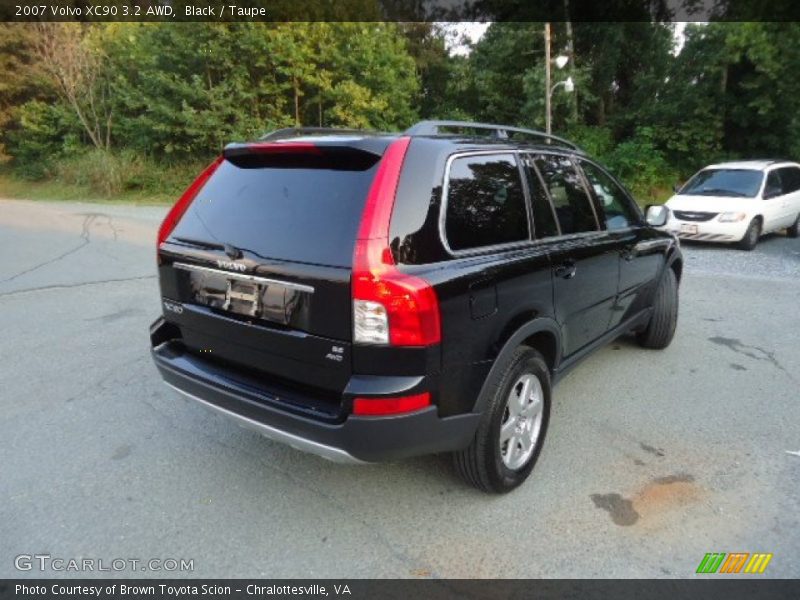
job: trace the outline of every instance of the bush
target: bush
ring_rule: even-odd
[[[112,197],[131,192],[158,195],[179,195],[202,169],[202,165],[192,163],[175,165],[163,162],[130,151],[110,152],[99,150],[93,150],[56,161],[53,166],[55,178],[65,184],[85,188],[94,195],[105,197]]]
[[[2,134],[5,139],[8,153],[12,156],[15,171],[20,177],[30,180],[40,180],[51,176],[53,163],[63,154],[65,144],[70,144],[75,139],[70,135],[71,129],[69,115],[59,106],[33,99],[15,110],[15,124]]]
[[[595,157],[602,162],[606,162],[613,148],[612,134],[610,129],[602,127],[579,125],[573,125],[568,130],[567,138],[579,145],[591,156]]]
[[[610,169],[626,184],[637,199],[644,203],[663,199],[666,191],[677,179],[675,172],[669,166],[665,158],[655,145],[652,138],[652,133],[648,127],[638,128],[633,137],[615,146],[605,158]]]

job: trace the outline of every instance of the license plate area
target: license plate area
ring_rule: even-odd
[[[262,291],[258,283],[244,282],[232,279],[228,279],[225,292],[225,300],[222,307],[224,310],[243,315],[257,317],[261,317],[261,303]]]
[[[244,317],[265,320],[286,325],[302,319],[307,310],[311,293],[296,289],[292,285],[260,277],[242,275],[214,269],[176,264],[175,267],[184,272],[182,296],[190,302]]]
[[[689,224],[683,223],[685,224],[681,224],[680,232],[686,234],[698,234],[698,226],[694,224]]]

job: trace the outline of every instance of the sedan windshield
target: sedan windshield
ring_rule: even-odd
[[[747,169],[706,169],[698,173],[688,182],[684,185],[678,194],[687,195],[696,195],[730,197],[754,197],[758,194],[764,174],[760,171]]]

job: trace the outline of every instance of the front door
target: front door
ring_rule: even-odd
[[[781,220],[780,227],[791,227],[800,214],[800,168],[794,166],[778,168],[782,185],[783,196],[781,198]]]
[[[613,308],[610,325],[613,328],[645,308],[649,302],[649,287],[655,280],[663,261],[663,255],[669,244],[669,240],[661,236],[645,225],[641,214],[628,194],[610,175],[597,165],[587,160],[581,160],[580,164],[590,191],[593,195],[602,221],[610,237],[617,241],[619,254],[619,283],[617,299]]]
[[[784,192],[784,186],[779,169],[774,169],[768,173],[764,189],[761,212],[764,218],[762,232],[770,232],[782,227],[785,213],[786,200],[786,196]]]

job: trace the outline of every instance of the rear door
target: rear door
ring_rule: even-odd
[[[335,397],[343,390],[351,374],[351,294],[350,283],[354,245],[367,193],[381,154],[343,146],[325,146],[306,143],[273,144],[232,149],[200,191],[160,249],[160,279],[166,319],[179,326],[184,346],[203,357],[245,370],[272,375],[273,380],[312,386]]]
[[[535,169],[551,201],[559,227],[559,235],[546,239],[552,265],[555,313],[563,333],[563,354],[568,357],[601,336],[608,330],[617,289],[619,276],[618,241],[601,229],[594,205],[575,165],[569,157],[555,154],[541,153],[530,155],[526,161],[529,169]]]

